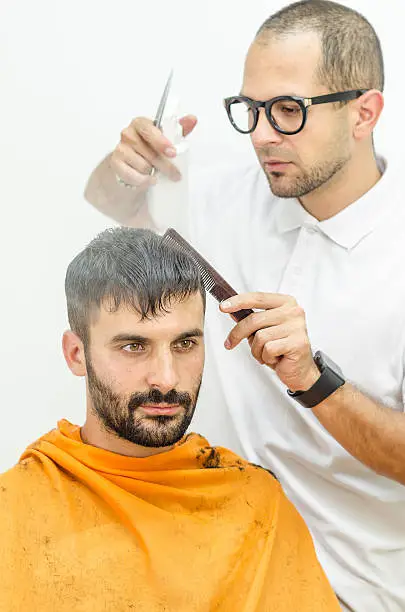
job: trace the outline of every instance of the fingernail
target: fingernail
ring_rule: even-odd
[[[231,307],[231,302],[227,300],[222,302],[221,303],[221,307],[225,309],[227,309]]]
[[[170,176],[171,180],[175,181],[176,182],[180,181],[182,177],[180,173],[175,171],[173,171]]]
[[[175,157],[177,153],[176,149],[172,147],[169,147],[165,149],[164,154],[168,157]]]
[[[231,347],[231,343],[229,339],[226,339],[225,343],[224,341],[224,345],[226,349],[230,349]]]

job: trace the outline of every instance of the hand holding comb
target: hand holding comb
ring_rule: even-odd
[[[237,294],[237,293],[213,267],[174,229],[169,228],[163,236],[163,241],[174,244],[182,251],[191,257],[196,264],[200,272],[205,289],[219,302],[221,302]],[[235,320],[240,321],[254,312],[252,309],[242,309],[231,314]]]

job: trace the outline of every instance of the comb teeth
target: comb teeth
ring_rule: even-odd
[[[190,257],[191,257],[194,262],[198,268],[206,291],[211,292],[215,285],[215,281],[199,260],[195,257],[193,253],[182,244],[177,241],[173,236],[169,234],[164,234],[164,241],[170,243],[174,245],[185,254]]]
[[[237,293],[213,267],[177,232],[170,227],[165,233],[163,237],[163,241],[172,243],[181,251],[191,257],[197,266],[200,272],[205,289],[219,302],[231,297]],[[253,313],[252,309],[242,309],[233,313],[232,316],[235,320],[239,321]]]

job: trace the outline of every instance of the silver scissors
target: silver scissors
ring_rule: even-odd
[[[170,73],[163,92],[157,111],[155,118],[153,122],[155,126],[161,129],[162,120],[168,97],[170,90],[173,77],[173,68]],[[119,184],[124,186],[128,188],[135,189],[135,187],[127,183],[116,174],[116,179]],[[153,167],[150,173],[150,176],[153,177],[156,171],[156,167]]]
[[[167,80],[161,99],[159,104],[153,124],[158,128],[161,129],[162,121],[168,97],[171,87],[173,76],[173,69],[172,69]],[[157,169],[153,167],[149,176],[153,176]]]

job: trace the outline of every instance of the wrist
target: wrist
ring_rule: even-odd
[[[327,398],[345,383],[345,379],[339,367],[333,361],[320,351],[317,351],[314,356],[314,364],[318,371],[316,374],[312,367],[307,377],[299,383],[305,387],[297,390],[287,389],[288,395],[293,398],[304,407],[309,408],[313,408]]]
[[[313,365],[304,378],[299,382],[299,386],[292,386],[288,389],[293,392],[305,392],[309,390],[317,381],[321,377],[321,373],[314,361]]]

